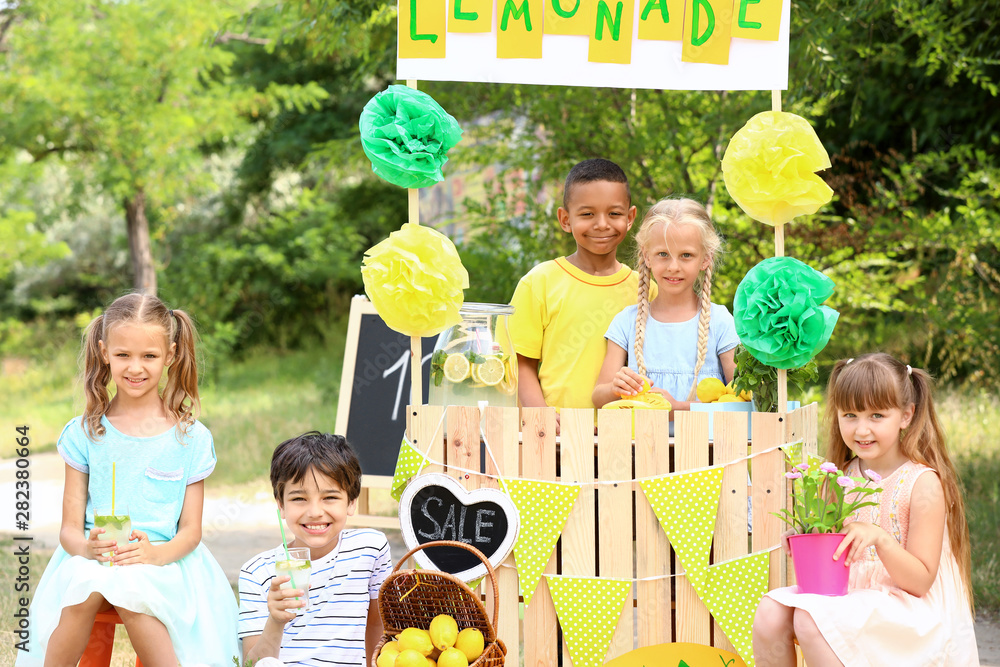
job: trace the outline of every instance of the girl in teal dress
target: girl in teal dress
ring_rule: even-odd
[[[66,424],[57,446],[67,466],[60,542],[39,583],[30,608],[31,630],[29,650],[19,655],[16,665],[76,665],[85,650],[97,613],[114,607],[123,621],[135,651],[146,667],[202,665],[229,667],[239,652],[237,644],[237,607],[232,589],[219,565],[201,542],[204,481],[217,464],[211,434],[194,416],[199,406],[194,328],[186,312],[169,309],[156,297],[134,294],[119,298],[91,323],[85,336],[84,381],[87,403],[85,413]],[[132,528],[127,541],[110,540],[94,523],[94,509],[112,505],[112,495],[117,507],[127,506]],[[159,385],[165,368],[168,376],[161,396]],[[113,398],[109,391],[109,382],[116,386]]]

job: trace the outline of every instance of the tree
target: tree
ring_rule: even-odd
[[[265,95],[232,85],[227,73],[235,56],[213,39],[234,10],[219,3],[196,0],[142,0],[84,3],[73,0],[44,0],[27,4],[6,6],[0,13],[0,26],[4,26],[0,72],[0,107],[6,120],[0,130],[0,147],[25,151],[34,162],[56,158],[70,169],[78,193],[100,191],[119,201],[126,223],[135,289],[155,295],[157,284],[149,220],[150,206],[170,204],[182,190],[208,185],[197,165],[206,142],[234,147],[247,126],[241,113],[272,106],[276,99],[313,103],[323,95],[315,86],[278,88]]]

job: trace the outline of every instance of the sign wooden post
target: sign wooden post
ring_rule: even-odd
[[[421,338],[414,335],[411,339],[411,405],[416,406],[423,404],[421,374],[421,365],[422,353]],[[408,221],[413,224],[419,225],[419,188],[408,188]],[[409,79],[406,85],[414,90],[418,90],[417,80]]]
[[[787,369],[777,369],[777,398],[778,402],[777,409],[780,413],[786,412],[787,408]],[[785,256],[784,242],[784,224],[777,224],[774,226],[775,244],[775,257],[781,257]],[[782,107],[780,90],[772,90],[772,111],[777,112],[781,112]]]

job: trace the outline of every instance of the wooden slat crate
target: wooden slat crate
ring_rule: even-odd
[[[708,439],[708,413],[677,412],[674,438],[670,438],[666,413],[653,410],[636,410],[634,438],[629,410],[599,410],[596,427],[592,410],[563,410],[560,415],[561,435],[557,440],[555,411],[547,408],[487,408],[482,416],[478,408],[448,407],[446,430],[438,428],[443,409],[439,406],[410,407],[408,417],[410,443],[449,469],[449,465],[513,477],[584,484],[545,572],[558,574],[636,579],[606,656],[606,661],[638,647],[673,641],[698,642],[733,651],[732,646],[684,576],[683,570],[638,483],[630,480],[726,463],[782,444],[803,440],[803,451],[816,452],[818,410],[815,403],[786,414],[750,413],[753,438],[747,442],[747,413],[715,413],[714,442]],[[712,562],[720,562],[778,545],[783,524],[770,513],[788,505],[783,453],[778,450],[725,466],[712,549]],[[561,637],[557,616],[544,576],[527,608],[519,601],[516,565],[512,554],[498,570],[501,627],[496,632],[508,648],[507,664],[540,667],[572,663]],[[789,569],[780,550],[774,550],[770,559],[769,588],[785,585]],[[450,472],[469,488],[498,487],[496,479]],[[481,452],[480,426],[497,462]],[[753,501],[752,532],[748,531],[747,497]],[[485,601],[490,615],[494,604],[491,590]],[[586,486],[594,481],[626,482]]]

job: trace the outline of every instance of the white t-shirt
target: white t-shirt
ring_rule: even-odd
[[[337,546],[324,557],[312,562],[309,586],[311,609],[299,611],[297,618],[285,625],[279,656],[284,664],[317,667],[340,665],[365,667],[365,632],[370,601],[377,599],[380,587],[390,572],[392,565],[387,539],[382,532],[370,529],[342,530]],[[268,617],[267,596],[274,573],[275,560],[284,550],[280,546],[255,556],[242,566],[239,579],[239,639],[261,635]]]

